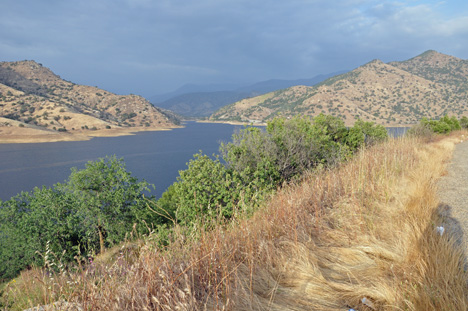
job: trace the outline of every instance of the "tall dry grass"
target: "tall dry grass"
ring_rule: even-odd
[[[441,236],[434,229],[441,221],[435,187],[436,181],[444,172],[457,138],[447,138],[433,143],[424,143],[415,139],[394,139],[361,152],[349,162],[333,169],[308,174],[301,183],[283,188],[261,209],[249,218],[238,218],[209,232],[201,230],[196,238],[185,235],[183,228],[177,227],[172,234],[173,242],[165,249],[157,248],[149,236],[131,251],[125,246],[115,252],[112,260],[95,261],[73,273],[65,272],[48,276],[38,270],[23,274],[21,284],[37,284],[26,286],[15,297],[13,285],[6,293],[11,301],[28,295],[29,290],[36,298],[20,305],[16,304],[18,309],[59,300],[66,301],[85,310],[346,310],[351,307],[358,310],[468,310],[467,276],[463,268],[463,253],[447,234]],[[37,298],[38,287],[42,297]]]

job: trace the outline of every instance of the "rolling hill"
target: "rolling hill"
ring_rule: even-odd
[[[402,126],[416,123],[422,117],[438,118],[446,114],[459,116],[468,114],[468,61],[433,51],[428,51],[407,61],[386,63],[379,60],[374,60],[347,73],[330,78],[315,86],[294,86],[286,89],[239,101],[220,109],[211,116],[210,120],[216,121],[265,122],[279,115],[290,117],[298,114],[314,116],[322,113],[329,114],[342,118],[348,124],[353,124],[357,118],[389,126]]]
[[[96,135],[96,131],[103,130],[119,130],[131,129],[132,131],[167,128],[176,126],[179,120],[160,109],[155,107],[142,97],[134,95],[120,96],[95,87],[80,85],[64,80],[47,68],[33,61],[19,61],[17,62],[0,62],[0,134],[2,138],[6,135],[20,132],[18,128],[29,135],[35,132],[46,135],[66,134],[71,135]]]

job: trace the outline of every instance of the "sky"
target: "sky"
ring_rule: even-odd
[[[409,59],[429,49],[468,60],[468,0],[431,1],[405,0],[396,1],[376,0],[0,0],[2,7],[0,11],[0,61],[36,60],[65,79],[75,83],[96,86],[118,94],[137,94],[147,97],[172,91],[185,84],[246,84],[271,79],[288,79],[311,78],[317,75],[353,69],[374,59],[379,59],[385,62]]]

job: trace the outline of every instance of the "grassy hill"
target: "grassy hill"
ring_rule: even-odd
[[[0,116],[2,120],[0,129],[3,136],[11,132],[11,127],[16,123],[19,127],[51,134],[52,133],[85,134],[89,131],[131,128],[135,130],[144,129],[168,128],[178,124],[178,120],[152,105],[145,99],[139,96],[133,95],[120,96],[92,86],[78,85],[62,79],[47,68],[33,61],[21,61],[17,62],[0,62]]]
[[[418,56],[403,62],[394,62],[386,64],[379,60],[374,60],[347,73],[333,77],[313,87],[297,86],[256,97],[245,99],[221,108],[209,118],[214,121],[264,122],[279,115],[290,117],[299,114],[315,116],[321,113],[330,114],[344,119],[347,124],[353,124],[357,118],[389,126],[393,126],[413,124],[423,117],[438,118],[446,114],[453,115],[468,115],[468,107],[466,103],[468,99],[468,61],[460,59],[433,51],[428,51]]]

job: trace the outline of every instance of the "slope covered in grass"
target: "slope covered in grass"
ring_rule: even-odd
[[[163,248],[157,247],[158,235],[153,234],[141,239],[139,243],[127,244],[109,251],[106,256],[70,272],[63,269],[53,275],[40,270],[27,271],[7,286],[2,299],[11,303],[11,309],[20,309],[62,300],[87,310],[344,310],[351,307],[360,310],[466,310],[468,306],[466,276],[463,267],[463,255],[447,234],[441,236],[435,229],[441,222],[434,182],[443,174],[456,142],[456,133],[450,137],[427,143],[414,138],[393,139],[360,152],[351,160],[333,169],[326,169],[309,174],[296,184],[283,188],[251,217],[244,217],[240,211],[229,222],[222,225],[213,224],[210,231],[200,230],[187,233],[183,227],[175,227],[171,234],[169,246]]]

